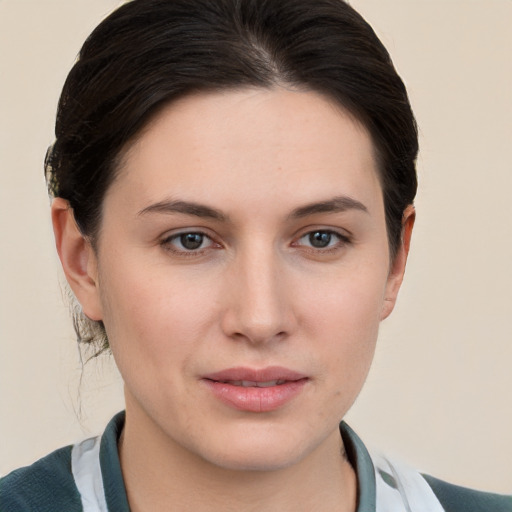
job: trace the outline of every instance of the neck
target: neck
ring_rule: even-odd
[[[212,512],[220,510],[228,512],[264,511],[269,512],[308,511],[320,509],[325,512],[355,512],[357,483],[354,470],[344,455],[343,441],[337,430],[320,446],[302,460],[288,467],[269,471],[241,471],[222,468],[203,459],[175,442],[151,422],[131,421],[130,411],[127,406],[127,419],[119,445],[121,464],[131,512],[156,512],[170,510]]]

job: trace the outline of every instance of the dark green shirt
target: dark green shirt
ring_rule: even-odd
[[[72,470],[72,445],[56,451],[27,467],[16,470],[0,480],[0,512],[83,512],[82,496],[78,490]],[[99,466],[101,467],[102,493],[109,512],[129,512],[129,508],[122,476],[117,447],[118,440],[124,424],[124,413],[119,413],[110,422],[101,438],[99,446]],[[377,467],[377,472],[370,456],[361,440],[345,423],[341,423],[340,430],[347,452],[348,457],[356,472],[358,481],[358,505],[357,512],[375,512],[377,508],[377,495],[376,474],[391,490],[400,485],[393,475]],[[480,492],[449,484],[428,476],[422,476],[446,512],[512,512],[512,496],[507,496]],[[101,510],[93,507],[89,510]],[[406,503],[403,510],[408,510]]]

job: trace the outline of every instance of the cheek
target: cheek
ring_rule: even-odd
[[[368,271],[368,265],[362,269],[352,268],[343,269],[339,272],[334,272],[325,278],[323,285],[319,286],[319,283],[311,282],[306,294],[303,309],[308,312],[309,321],[317,323],[315,319],[318,319],[318,324],[337,332],[349,343],[351,339],[363,341],[366,337],[373,341],[380,322],[380,318],[386,287],[386,273],[385,268]]]
[[[331,376],[335,386],[342,387],[346,392],[348,387],[354,391],[346,396],[359,392],[369,370],[376,344],[380,322],[386,280],[384,271],[368,273],[353,271],[345,274],[341,272],[337,278],[330,277],[329,286],[324,286],[309,294],[308,299],[303,308],[307,312],[306,323],[309,338],[319,338],[323,346],[326,368],[326,374]]]
[[[216,301],[214,287],[203,281],[200,291],[191,279],[180,279],[177,272],[172,273],[161,268],[150,269],[146,264],[137,265],[137,272],[119,264],[103,271],[108,278],[102,281],[102,301],[104,308],[104,321],[114,355],[122,373],[123,367],[136,365],[144,360],[144,368],[152,369],[185,366],[194,353],[194,349],[212,325]]]

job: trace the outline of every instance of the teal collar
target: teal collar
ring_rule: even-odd
[[[376,510],[376,485],[374,465],[368,452],[365,446],[361,440],[357,435],[345,422],[341,422],[339,427],[347,455],[349,461],[355,470],[358,484],[357,497],[357,512],[366,512]]]
[[[114,416],[107,426],[101,440],[100,459],[106,502],[109,510],[119,512],[130,512],[120,464],[118,449],[118,443],[125,421],[125,412],[123,411]],[[346,423],[342,422],[339,427],[349,461],[356,472],[358,484],[358,497],[357,512],[366,512],[376,509],[376,488],[374,467],[369,454],[362,441]]]

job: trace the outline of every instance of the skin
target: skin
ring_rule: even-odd
[[[343,449],[337,426],[358,395],[370,368],[380,323],[392,311],[403,276],[414,218],[412,206],[404,212],[403,242],[394,261],[390,261],[382,195],[371,138],[363,126],[320,94],[275,88],[192,95],[165,107],[127,150],[118,176],[106,194],[96,252],[76,228],[71,210],[63,199],[54,200],[52,212],[58,250],[68,281],[88,317],[105,323],[112,351],[125,383],[127,420],[120,446],[121,463],[132,510],[167,510],[170,502],[179,510],[316,510],[355,511],[357,485],[352,467],[340,454]],[[239,366],[257,369],[278,365],[308,376],[300,392],[282,406],[269,412],[241,411],[220,401],[204,383],[205,374]],[[180,234],[198,233],[199,249],[185,249]],[[204,216],[205,211],[182,207],[184,201],[214,209],[218,217]],[[328,244],[315,248],[312,233]]]

